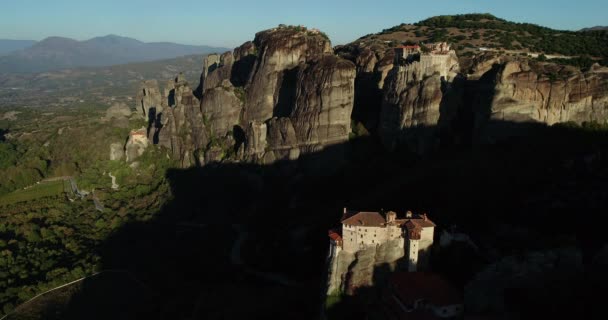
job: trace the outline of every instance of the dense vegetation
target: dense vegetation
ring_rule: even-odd
[[[479,32],[483,30],[486,35],[497,37],[506,49],[514,49],[518,42],[520,47],[524,47],[536,52],[554,53],[566,55],[589,55],[599,57],[608,57],[608,32],[600,31],[579,32],[571,31],[560,31],[528,23],[516,23],[497,18],[489,14],[467,14],[461,15],[438,16],[416,23],[417,26],[423,26],[435,28],[454,28],[474,30]],[[492,30],[492,33],[485,30]]]
[[[50,185],[59,188],[50,193],[41,192],[18,201],[6,201],[12,194],[0,197],[0,276],[0,302],[2,312],[7,313],[16,305],[40,293],[59,285],[99,271],[99,245],[113,232],[127,223],[149,219],[157,211],[168,194],[168,187],[163,174],[172,163],[157,155],[154,151],[149,151],[141,158],[140,169],[132,169],[126,163],[117,161],[103,161],[85,170],[79,178],[80,187],[95,188],[95,194],[103,202],[105,209],[101,212],[95,209],[90,196],[80,200],[70,201],[66,198],[77,198],[64,188],[63,181]],[[121,187],[117,190],[110,189],[110,177],[102,175],[102,171],[114,172]]]
[[[137,117],[131,120],[99,122],[104,110],[93,108],[48,108],[37,110],[23,108],[13,118],[0,121],[3,128],[3,138],[0,142],[0,175],[4,176],[0,184],[0,314],[10,312],[15,306],[39,293],[78,278],[94,273],[99,267],[99,246],[110,234],[129,222],[146,220],[156,213],[169,194],[164,172],[175,164],[160,154],[160,150],[150,149],[139,158],[137,166],[130,166],[126,161],[109,161],[109,145],[114,142],[124,142],[130,129],[142,125]],[[73,192],[68,176],[73,176],[79,189],[86,192],[92,192],[104,207],[103,211],[97,210],[93,203],[93,194],[81,198]],[[112,188],[110,173],[116,178],[117,189]]]
[[[103,160],[108,158],[110,143],[117,142],[124,143],[130,129],[142,127],[143,120],[135,119],[129,120],[125,119],[121,122],[115,121],[110,125],[99,121],[103,113],[104,109],[93,107],[85,107],[74,110],[66,108],[54,108],[52,113],[47,109],[36,110],[21,108],[15,120],[8,120],[0,121],[0,126],[4,126],[13,137],[4,141],[0,141],[0,174],[3,178],[0,182],[0,195],[35,184],[43,179],[53,177],[79,175],[86,169]]]

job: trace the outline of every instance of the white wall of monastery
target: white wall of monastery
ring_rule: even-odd
[[[359,226],[353,226],[343,225],[343,242],[344,250],[352,253],[369,246],[375,246],[387,242],[389,234],[389,229],[381,227]]]
[[[417,271],[418,263],[419,240],[408,240],[408,245],[407,245],[409,261],[408,259],[408,271],[413,272]]]

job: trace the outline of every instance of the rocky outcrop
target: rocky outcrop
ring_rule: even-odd
[[[169,107],[160,115],[162,119],[157,119],[155,131],[157,138],[155,142],[171,150],[174,159],[178,161],[182,167],[189,167],[201,161],[196,154],[208,144],[208,135],[205,126],[200,108],[200,102],[194,95],[187,82],[178,79],[173,83],[168,85],[168,99]]]
[[[318,61],[300,68],[297,79],[298,84],[294,108],[290,116],[296,135],[299,144],[309,146],[328,145],[345,141],[351,131],[350,120],[354,102],[354,81],[356,74],[354,65],[350,62],[334,56],[326,56]]]
[[[354,104],[352,119],[361,124],[370,131],[375,132],[378,125],[380,111],[380,107],[382,103],[382,91],[384,87],[384,82],[389,71],[393,69],[395,60],[395,51],[384,43],[376,43],[368,44],[360,42],[336,48],[337,54],[342,57],[353,62],[356,67],[356,72]]]
[[[402,261],[405,254],[403,240],[394,240],[375,247],[371,247],[353,254],[345,251],[340,251],[336,254],[330,257],[328,263],[329,267],[329,271],[327,287],[327,294],[330,295],[340,292],[352,295],[360,288],[376,286],[382,286],[390,273],[396,270],[407,270],[407,261]]]
[[[204,123],[208,125],[208,129],[211,135],[216,136],[222,136],[233,130],[234,126],[239,125],[241,113],[243,108],[242,102],[237,95],[234,88],[228,80],[224,80],[220,86],[207,90],[203,96],[201,103],[201,109]]]
[[[123,103],[115,103],[110,107],[106,110],[106,114],[105,115],[102,119],[103,122],[111,121],[113,119],[117,120],[129,118],[132,114],[132,112],[129,106]]]
[[[111,126],[119,128],[129,128],[129,122],[132,112],[130,107],[124,103],[116,103],[109,107],[106,111],[105,115],[101,118],[100,122],[105,124],[107,123]]]
[[[162,113],[162,109],[164,104],[164,100],[159,89],[158,81],[154,80],[149,80],[141,83],[141,84],[136,96],[136,104],[135,109],[139,111],[142,116],[147,120],[151,115],[154,116],[159,113]]]
[[[552,65],[546,65],[541,69],[533,70],[529,67],[527,62],[511,61],[503,65],[499,75],[495,96],[492,105],[492,117],[504,120],[520,121],[533,120],[549,124],[571,121],[579,122],[597,119],[605,119],[608,114],[608,68],[601,68],[584,73],[575,68]]]
[[[209,55],[204,59],[200,85],[193,92],[187,84],[178,78],[168,84],[161,94],[155,82],[144,82],[137,100],[141,111],[149,121],[148,138],[156,144],[163,146],[170,150],[173,157],[186,166],[222,160],[221,156],[232,160],[268,163],[284,159],[296,160],[304,153],[319,150],[325,146],[346,141],[351,131],[350,121],[354,100],[354,81],[356,74],[354,64],[333,55],[330,42],[322,33],[297,27],[280,27],[258,33],[253,42],[247,42],[235,50],[221,55]]]
[[[537,123],[551,125],[556,123],[572,121],[579,123],[586,121],[598,121],[602,122],[608,119],[608,69],[597,66],[585,73],[574,67],[545,63],[534,62],[526,59],[503,58],[498,61],[494,60],[493,67],[480,77],[486,76],[493,84],[491,98],[484,104],[477,105],[474,111],[478,138],[483,141],[492,140],[504,135],[517,134],[513,132],[508,132],[500,123]]]
[[[123,144],[119,143],[112,143],[110,146],[110,160],[115,161],[122,160],[125,155],[125,152]]]
[[[302,30],[287,27],[268,30],[257,33],[253,42],[254,49],[253,53],[257,57],[253,65],[252,72],[248,78],[247,86],[247,100],[248,104],[244,114],[244,121],[265,121],[275,116],[281,116],[281,108],[285,108],[291,103],[289,93],[295,89],[292,76],[295,71],[293,69],[306,62],[319,60],[324,54],[333,54],[330,41],[318,35],[314,35]],[[250,44],[244,44],[248,49]]]
[[[509,57],[492,52],[462,59],[464,69],[454,51],[445,50],[428,53],[415,52],[404,58],[388,42],[375,39],[361,39],[354,43],[336,48],[335,54],[328,39],[321,33],[300,27],[282,26],[257,33],[254,40],[245,43],[231,52],[209,55],[204,60],[199,86],[194,90],[179,77],[160,90],[156,81],[143,82],[137,97],[137,109],[149,121],[148,134],[149,140],[170,150],[171,155],[185,166],[208,163],[207,154],[215,161],[232,160],[267,164],[279,160],[294,160],[305,154],[321,150],[327,146],[346,142],[352,132],[351,123],[355,123],[358,132],[376,134],[388,149],[396,150],[406,146],[408,151],[424,153],[432,150],[447,137],[455,141],[470,141],[472,131],[478,136],[490,136],[492,122],[530,122],[552,124],[558,122],[599,120],[608,118],[607,73],[605,68],[595,68],[588,72],[547,63],[528,62],[527,58]]]
[[[448,122],[457,108],[459,99],[451,92],[451,82],[457,77],[459,70],[458,59],[453,51],[448,54],[442,55],[422,55],[419,61],[414,61],[405,65],[395,66],[389,73],[384,82],[382,108],[380,113],[379,128],[379,134],[385,146],[392,150],[401,145],[407,144],[412,150],[418,153],[425,153],[433,149],[439,128],[444,122]]]

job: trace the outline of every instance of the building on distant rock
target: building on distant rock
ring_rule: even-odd
[[[422,53],[421,52],[421,47],[418,45],[402,45],[395,47],[395,52],[397,56],[407,60],[407,59],[413,55]]]
[[[320,34],[321,32],[320,30],[316,28],[313,28],[308,31],[312,34]]]
[[[430,76],[437,73],[446,80],[453,77],[454,61],[457,61],[456,53],[451,48],[449,44],[445,42],[434,43],[424,44],[422,48],[418,45],[402,45],[394,48],[396,54],[395,56],[403,71],[407,73],[415,73],[423,78]]]
[[[424,46],[429,50],[431,54],[447,54],[449,53],[451,49],[450,45],[446,42],[439,42],[437,43],[433,43],[425,44]]]
[[[126,161],[131,162],[143,154],[149,144],[149,141],[147,137],[147,131],[145,127],[135,130],[131,130],[129,137],[125,146]]]

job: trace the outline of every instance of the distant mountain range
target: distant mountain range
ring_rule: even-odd
[[[597,31],[608,30],[608,26],[596,26],[594,27],[581,29],[580,31],[584,31],[582,32],[589,31]]]
[[[13,52],[19,50],[24,49],[30,47],[36,43],[36,41],[30,40],[14,40],[0,39],[0,56],[2,56]]]
[[[207,54],[215,52],[223,52],[231,49],[218,47],[185,45],[166,42],[145,43],[135,39],[114,35],[102,36],[83,41],[60,37],[50,37],[38,42],[14,41],[0,40],[0,52],[5,51],[10,53],[0,57],[0,73],[27,73],[40,72],[77,67],[85,67],[106,66],[136,62],[142,62],[173,58],[181,56],[197,54]]]

